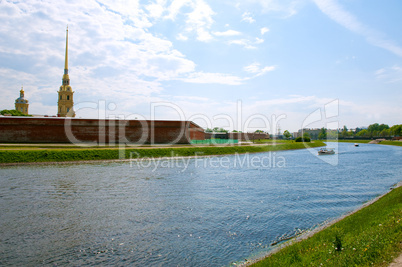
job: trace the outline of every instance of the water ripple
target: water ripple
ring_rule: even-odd
[[[348,212],[387,190],[401,179],[400,174],[402,170],[400,163],[401,148],[385,146],[362,145],[357,149],[351,144],[339,144],[338,150],[339,164],[335,166],[327,164],[306,150],[276,152],[275,156],[282,156],[286,161],[286,168],[266,168],[236,164],[236,160],[243,160],[245,156],[226,156],[231,168],[210,168],[207,159],[191,159],[186,171],[177,167],[153,169],[126,162],[6,167],[0,168],[0,265],[133,265],[222,266],[258,255],[270,249],[272,244]],[[254,154],[254,156],[267,157],[268,153]]]

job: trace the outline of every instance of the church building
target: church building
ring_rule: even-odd
[[[64,74],[62,78],[62,84],[58,92],[58,111],[57,116],[60,117],[75,117],[75,113],[73,109],[74,102],[73,101],[73,95],[74,93],[70,85],[70,81],[68,73],[68,29],[67,27],[66,34],[66,44],[65,59]]]
[[[17,110],[23,113],[28,115],[28,108],[29,104],[27,103],[30,102],[26,99],[25,99],[23,87],[21,87],[20,93],[20,97],[15,100],[15,110]]]

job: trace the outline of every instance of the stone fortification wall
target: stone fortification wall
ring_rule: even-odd
[[[0,117],[0,142],[15,143],[78,143],[82,142],[89,143],[130,143],[163,144],[171,143],[180,144],[186,144],[193,140],[203,140],[205,136],[204,130],[193,122],[185,121],[162,121],[140,120],[108,120],[65,118],[47,118],[13,117]]]

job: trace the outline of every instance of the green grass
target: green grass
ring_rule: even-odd
[[[353,143],[368,143],[373,140],[327,140],[330,142],[338,142]]]
[[[276,143],[282,140],[272,139],[256,139],[255,138],[254,143],[261,143],[259,144],[266,143]],[[253,140],[250,140],[250,142],[253,142]]]
[[[321,266],[365,266],[387,266],[396,257],[402,252],[402,186],[395,189],[372,204],[349,216],[307,239],[284,248],[277,253],[253,265],[254,266]]]
[[[378,144],[387,145],[402,146],[402,141],[382,141]],[[368,143],[373,140],[337,140],[337,142],[341,142],[354,143]],[[336,140],[333,141],[336,142]],[[329,139],[328,141],[330,141]]]
[[[324,142],[317,142],[313,143],[306,143],[306,147],[303,143],[290,143],[265,146],[261,145],[255,146],[226,146],[222,147],[208,146],[195,146],[177,147],[155,148],[131,148],[127,147],[123,149],[111,148],[104,149],[99,148],[77,149],[43,149],[37,150],[23,149],[19,150],[13,149],[0,151],[0,163],[16,163],[39,162],[54,162],[71,161],[94,160],[102,160],[125,159],[150,157],[152,158],[178,156],[213,155],[219,155],[241,153],[252,153],[296,149],[302,149],[307,147],[314,147],[325,146]]]
[[[380,144],[383,145],[391,145],[398,146],[402,146],[402,141],[381,141]]]
[[[294,140],[275,139],[258,139],[254,140],[254,143],[260,144],[269,143],[294,143]],[[251,139],[250,141],[252,141]]]

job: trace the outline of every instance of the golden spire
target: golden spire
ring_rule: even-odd
[[[67,24],[66,35],[66,40],[65,61],[64,72],[62,80],[62,86],[61,84],[60,89],[58,92],[58,111],[57,116],[60,117],[75,117],[75,113],[73,107],[74,107],[73,96],[74,93],[70,85],[70,81],[68,73],[68,26]]]
[[[68,27],[67,25],[66,34],[66,46],[65,55],[65,59],[64,74],[62,79],[63,83],[61,84],[65,85],[69,85],[69,81],[68,68]]]
[[[68,74],[68,26],[67,24],[66,35],[66,46],[65,57],[65,61],[64,74]]]

